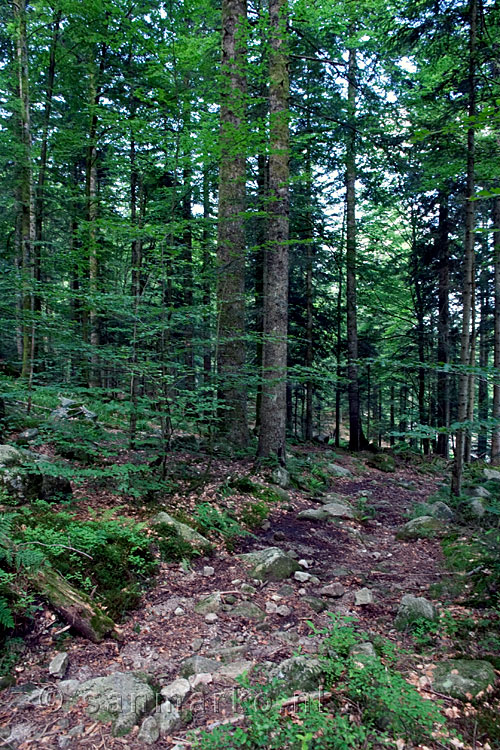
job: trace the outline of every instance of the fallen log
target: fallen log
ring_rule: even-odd
[[[84,593],[76,589],[70,584],[52,568],[44,567],[35,572],[24,571],[33,586],[41,596],[63,619],[83,636],[93,642],[100,642],[106,636],[115,630],[115,623],[105,614],[101,608]]]

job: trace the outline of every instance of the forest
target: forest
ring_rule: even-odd
[[[499,746],[500,436],[500,7],[495,0],[92,0],[3,0],[0,14],[0,745],[23,750],[40,742],[49,748],[217,748],[491,750]]]

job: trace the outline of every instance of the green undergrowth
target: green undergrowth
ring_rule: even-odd
[[[409,743],[431,741],[437,731],[443,747],[452,747],[446,741],[451,737],[445,727],[439,703],[423,699],[396,668],[396,655],[390,643],[381,639],[375,656],[361,656],[353,654],[353,649],[367,637],[355,628],[353,618],[340,618],[331,614],[331,627],[317,631],[311,626],[313,634],[321,638],[320,656],[324,675],[322,691],[331,693],[331,697],[323,701],[314,698],[282,711],[282,702],[291,696],[290,686],[279,680],[266,680],[261,672],[256,681],[246,678],[242,680],[241,704],[245,718],[243,727],[222,726],[193,738],[195,748],[199,750],[220,750],[228,748],[306,750],[371,750],[399,739]]]

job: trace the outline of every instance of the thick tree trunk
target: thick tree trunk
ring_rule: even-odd
[[[494,465],[500,465],[500,382],[497,381],[500,377],[500,195],[494,199],[493,214],[493,230],[494,272],[494,354],[495,382],[493,388],[493,396],[492,417],[496,423],[493,429],[491,441],[491,463]]]
[[[313,435],[313,401],[314,383],[312,375],[312,370],[314,354],[313,307],[313,282],[314,250],[313,237],[314,231],[312,213],[312,169],[310,148],[308,143],[306,158],[306,169],[307,173],[306,184],[306,218],[305,223],[306,237],[306,325],[306,353],[305,362],[307,374],[306,389],[305,439],[311,442]],[[310,131],[310,123],[308,123],[308,131]]]
[[[467,168],[464,253],[462,299],[462,326],[460,350],[460,359],[461,371],[459,376],[457,421],[463,424],[467,419],[469,408],[469,395],[470,377],[466,370],[471,362],[471,331],[470,331],[474,283],[475,203],[473,199],[475,184],[475,129],[474,120],[476,112],[476,82],[477,0],[470,0],[469,11],[470,24],[469,39],[469,104],[468,108],[469,124],[467,135]],[[451,494],[457,497],[461,494],[465,444],[465,430],[460,426],[456,433],[456,440],[451,487]]]
[[[441,193],[439,204],[439,222],[436,240],[436,253],[438,260],[438,341],[437,354],[438,362],[446,367],[450,363],[449,340],[449,322],[450,318],[449,307],[449,236],[448,195]],[[446,430],[450,427],[450,385],[448,372],[444,370],[438,372],[437,381],[437,427]],[[438,433],[436,453],[448,459],[449,445],[449,435],[444,431]]]
[[[270,199],[269,239],[265,254],[264,289],[264,305],[263,378],[261,418],[258,453],[260,457],[276,456],[282,464],[286,462],[286,384],[287,362],[288,286],[289,195],[289,116],[288,29],[288,11],[287,0],[269,0],[270,26],[270,65],[269,69],[270,131],[269,186]]]
[[[263,308],[264,286],[264,259],[267,234],[267,220],[263,214],[257,221],[256,236],[257,243],[255,265],[255,323],[256,341],[256,358],[259,375],[257,383],[255,418],[255,427],[257,435],[260,430],[261,409],[262,401],[262,378],[263,356]],[[264,214],[268,207],[269,168],[267,156],[261,153],[258,157],[257,187],[258,193],[258,208]],[[265,129],[265,114],[263,113],[262,131]]]
[[[357,66],[355,49],[350,49],[349,53],[348,74],[348,124],[349,130],[347,138],[346,163],[346,268],[347,290],[347,337],[348,359],[347,370],[348,382],[349,418],[349,449],[353,451],[361,450],[361,423],[358,372],[357,362],[358,355],[356,269],[357,262],[356,241],[355,191],[356,169],[356,127],[355,123],[356,107],[356,72]]]
[[[240,447],[246,446],[249,438],[247,419],[247,391],[244,373],[246,357],[245,336],[245,263],[246,247],[244,221],[246,165],[246,132],[245,119],[246,81],[244,71],[246,55],[246,0],[222,0],[222,59],[223,93],[220,126],[221,156],[220,164],[217,263],[218,341],[217,361],[219,384],[219,432],[233,444]]]

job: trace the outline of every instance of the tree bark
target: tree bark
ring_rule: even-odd
[[[487,448],[488,438],[485,423],[488,419],[489,405],[488,382],[484,371],[487,367],[488,363],[488,320],[490,311],[488,289],[488,269],[483,262],[479,282],[480,311],[479,334],[479,366],[483,369],[483,373],[479,376],[478,393],[478,415],[481,425],[478,440],[478,458],[484,460],[487,455]]]
[[[491,445],[491,463],[494,465],[500,465],[500,382],[497,381],[500,376],[500,195],[494,199],[493,210],[493,242],[494,264],[494,366],[496,373],[493,389],[492,419],[496,422],[492,432]]]
[[[246,0],[222,0],[222,63],[223,93],[220,124],[221,157],[220,162],[217,259],[218,350],[217,361],[219,384],[219,433],[236,446],[246,447],[249,437],[247,419],[247,390],[244,374],[246,358],[245,335],[245,262],[246,248],[244,218],[245,205],[246,151],[246,80],[244,70],[246,58]]]
[[[475,203],[473,199],[475,184],[475,130],[474,119],[476,112],[476,53],[477,31],[477,0],[470,0],[469,11],[469,103],[468,107],[469,123],[467,134],[467,168],[464,251],[462,300],[462,325],[460,349],[460,359],[461,371],[459,376],[457,421],[462,425],[467,419],[469,408],[469,394],[470,378],[467,372],[471,357],[471,315],[472,311],[475,232]],[[457,497],[461,494],[465,444],[465,431],[460,425],[456,432],[456,440],[451,487],[451,494]]]
[[[289,118],[288,25],[288,0],[269,0],[270,28],[270,62],[269,66],[270,140],[269,179],[270,208],[268,226],[268,242],[265,254],[263,324],[264,335],[263,346],[263,378],[261,416],[258,453],[260,457],[276,456],[283,465],[286,461],[286,386],[287,364],[288,284],[289,196]]]
[[[439,222],[436,240],[436,253],[438,260],[438,341],[437,354],[438,362],[446,367],[450,362],[449,341],[449,327],[450,323],[449,302],[449,234],[448,197],[445,193],[441,193],[439,203]],[[449,374],[444,370],[439,370],[437,377],[437,427],[446,430],[450,427],[450,389]],[[449,447],[449,435],[444,431],[438,433],[436,453],[448,459]]]

